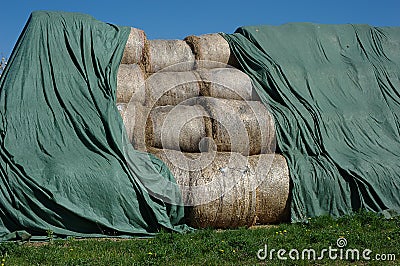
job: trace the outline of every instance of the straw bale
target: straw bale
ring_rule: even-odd
[[[153,73],[163,71],[171,72],[188,71],[193,70],[195,66],[195,59],[191,49],[189,45],[185,41],[179,40],[148,40],[148,47],[145,52],[144,61],[144,65],[147,73]]]
[[[234,68],[215,68],[213,69],[202,69],[198,71],[198,72],[208,91],[204,96],[209,96],[217,98],[231,99],[242,100],[253,100],[256,93],[253,87],[250,77],[243,72],[238,69]]]
[[[144,103],[145,99],[145,86],[144,74],[142,70],[139,65],[135,64],[121,64],[118,70],[117,79],[116,102],[127,103],[134,97],[134,100]]]
[[[268,175],[257,188],[256,215],[257,216],[256,221],[257,224],[264,224],[275,223],[279,221],[288,221],[290,217],[290,195],[288,192],[290,189],[289,172],[286,160],[282,155],[275,155],[273,162],[270,166]],[[265,165],[259,163],[257,171],[265,173]],[[250,161],[251,167],[254,167],[254,161]]]
[[[146,106],[176,105],[186,101],[186,104],[188,104],[187,100],[199,96],[200,92],[200,79],[196,73],[192,71],[188,71],[184,72],[161,72],[155,73],[150,76],[146,79]]]
[[[181,188],[185,205],[187,205],[185,217],[188,224],[197,228],[235,228],[243,226],[251,226],[255,224],[275,223],[285,221],[289,218],[289,182],[289,173],[285,159],[281,155],[273,154],[256,155],[247,157],[236,153],[185,153],[169,150],[149,149],[149,152],[153,153],[163,161],[171,170]]]
[[[237,152],[246,155],[253,155],[263,153],[273,153],[275,150],[275,134],[274,121],[272,116],[265,106],[260,101],[245,101],[221,99],[206,97],[198,99],[198,103],[205,108],[212,120],[212,137],[215,142],[218,151],[225,152]]]
[[[228,42],[219,34],[215,33],[216,34],[206,34],[198,36],[189,36],[184,39],[191,47],[195,55],[197,68],[217,68],[231,66],[239,66],[236,59],[231,52]]]
[[[158,148],[181,150],[187,152],[200,152],[200,143],[203,138],[207,137],[206,132],[206,122],[204,118],[207,114],[202,106],[196,105],[192,106],[180,105],[175,106],[158,106],[151,110],[146,127],[146,145]]]
[[[148,118],[150,114],[151,109],[143,105],[139,102],[135,101],[130,101],[126,106],[125,113],[123,119],[124,124],[126,129],[129,140],[133,145],[134,148],[138,150],[144,151],[146,150],[145,141],[146,140],[145,133],[146,123]]]
[[[146,36],[143,30],[135,28],[131,28],[131,30],[128,39],[126,43],[121,62],[123,64],[138,64],[142,62],[145,50]]]

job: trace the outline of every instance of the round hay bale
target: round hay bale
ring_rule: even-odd
[[[257,223],[273,223],[285,221],[289,218],[289,174],[285,159],[281,155],[267,154],[250,156],[246,157],[236,153],[182,153],[177,151],[149,149],[148,151],[154,154],[167,164],[180,186],[184,203],[187,207],[185,215],[187,224],[197,228],[235,228],[243,226],[251,226]]]
[[[134,96],[134,100],[144,103],[145,99],[145,84],[144,75],[139,65],[135,64],[121,64],[119,67],[117,77],[117,83],[116,98],[117,102],[128,103]]]
[[[154,73],[160,71],[174,72],[185,71],[189,71],[194,69],[195,63],[195,59],[191,49],[189,45],[185,42],[181,40],[148,40],[148,48],[145,53],[144,59],[144,63],[146,72],[150,73]]]
[[[146,105],[150,106],[157,105],[155,106],[168,105],[176,105],[186,101],[192,98],[199,96],[200,92],[200,79],[196,73],[191,71],[185,72],[161,72],[155,73],[149,76],[146,80]]]
[[[198,36],[189,36],[184,39],[191,47],[195,55],[197,68],[217,68],[229,66],[238,66],[238,62],[231,52],[228,43],[220,34],[216,33],[214,34],[206,34]]]
[[[272,164],[269,168],[267,178],[265,178],[257,188],[256,193],[256,217],[256,224],[264,224],[275,223],[278,221],[288,221],[290,217],[290,195],[289,193],[290,189],[289,172],[286,160],[282,155],[275,155]],[[264,173],[266,172],[263,165],[259,163],[257,171]],[[255,161],[250,160],[251,167],[254,167]]]
[[[159,106],[151,110],[146,127],[146,144],[153,147],[166,149],[181,150],[187,152],[200,152],[200,143],[203,138],[207,137],[206,132],[206,127],[204,118],[207,114],[202,106],[196,105],[192,106],[178,105],[176,106]]]
[[[247,169],[247,158],[236,153],[218,153],[212,163],[199,171],[194,171],[190,173],[190,183],[192,187],[192,192],[196,197],[193,206],[188,209],[187,218],[191,226],[198,228],[204,228],[208,227],[219,228],[234,228],[253,225],[255,220],[256,200],[256,193],[250,183],[253,177]],[[194,193],[194,187],[198,188],[198,193]]]
[[[258,101],[245,101],[221,99],[206,97],[198,99],[198,103],[204,107],[208,113],[212,121],[212,136],[218,151],[225,152],[237,152],[246,155],[251,155],[269,153],[273,153],[276,147],[275,138],[275,130],[273,117],[264,105]]]
[[[143,105],[139,102],[135,101],[130,101],[126,106],[125,113],[123,119],[124,124],[126,129],[129,140],[133,145],[135,149],[142,151],[146,150],[145,140],[146,140],[145,134],[146,122],[150,114],[151,109]]]
[[[146,36],[144,31],[136,28],[131,28],[131,30],[127,41],[125,47],[121,62],[123,64],[138,64],[142,62],[144,54],[145,48]]]
[[[208,91],[206,95],[211,97],[227,99],[244,100],[252,101],[256,93],[254,89],[250,77],[243,72],[238,69],[234,68],[215,68],[213,69],[203,69],[198,71],[201,78],[206,85]]]

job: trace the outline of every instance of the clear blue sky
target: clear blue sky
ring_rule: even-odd
[[[29,0],[25,1],[13,0],[8,0],[1,2],[0,47],[0,55],[9,56],[16,41],[31,12],[35,10],[55,10],[80,12],[92,15],[99,20],[123,26],[130,26],[144,29],[149,39],[181,39],[188,35],[218,32],[232,33],[239,26],[262,24],[278,25],[290,22],[309,22],[334,24],[351,23],[362,23],[377,26],[400,26],[400,0],[352,0],[320,1],[300,0],[294,1],[280,0],[270,1],[266,0],[262,1],[220,1],[216,0],[184,1],[177,1],[167,0],[161,1],[149,0],[145,1],[125,0],[96,1],[82,0]]]

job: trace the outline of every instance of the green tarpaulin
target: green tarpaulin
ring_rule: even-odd
[[[323,25],[304,23],[294,23],[277,26],[261,26],[241,27],[233,34],[224,35],[245,72],[251,77],[263,102],[268,105],[275,119],[278,145],[288,162],[292,184],[291,221],[303,221],[310,217],[329,214],[333,216],[348,214],[360,209],[382,213],[389,217],[400,213],[400,27],[373,27],[366,25]]]
[[[0,240],[38,236],[45,236],[50,232],[56,236],[98,237],[103,236],[152,236],[162,228],[181,232],[190,229],[181,223],[184,213],[174,186],[165,185],[175,182],[172,175],[163,163],[154,157],[134,150],[128,142],[122,120],[115,105],[116,75],[130,28],[116,26],[100,22],[89,16],[75,13],[51,12],[33,12],[16,45],[0,82]]]

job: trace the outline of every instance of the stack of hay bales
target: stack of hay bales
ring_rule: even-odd
[[[275,154],[275,138],[274,121],[268,110],[259,100],[249,77],[237,68],[237,62],[224,38],[218,34],[209,34],[198,36],[190,36],[182,40],[147,40],[143,31],[132,28],[118,73],[117,88],[117,105],[121,113],[130,139],[136,149],[153,153],[168,165],[181,187],[184,202],[187,207],[187,223],[195,227],[234,228],[242,226],[280,222],[289,219],[289,175],[286,161],[281,155]]]

